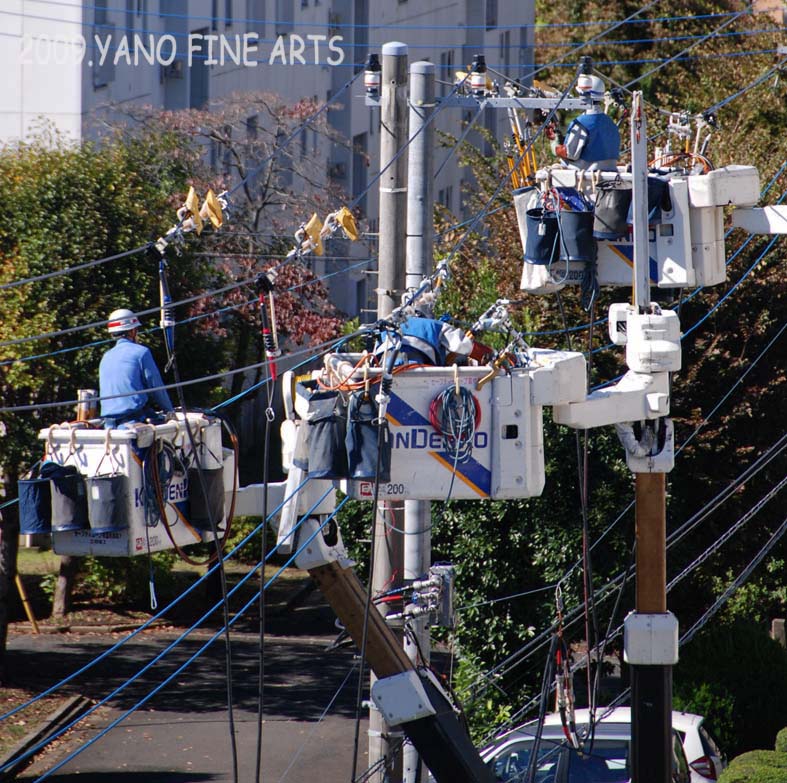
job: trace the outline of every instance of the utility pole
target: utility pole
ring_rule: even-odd
[[[636,472],[635,478],[636,522],[636,597],[635,612],[626,618],[625,649],[627,659],[632,666],[632,783],[671,783],[672,735],[671,723],[672,701],[672,665],[677,662],[677,619],[667,611],[666,582],[666,507],[665,472]],[[644,113],[641,109],[641,92],[633,96],[631,134],[633,194],[634,306],[641,315],[650,309],[647,173],[647,136]]]
[[[435,106],[435,65],[429,62],[419,61],[410,66],[410,97],[409,130],[412,141],[409,148],[408,169],[406,267],[405,287],[414,290],[433,269],[434,133],[433,124],[427,124]],[[429,501],[406,500],[404,506],[404,579],[416,579],[422,577],[431,566],[431,505]],[[426,665],[430,659],[430,637],[426,617],[417,617],[409,621],[418,644],[405,635],[404,648],[409,659],[416,665],[420,652]],[[425,770],[420,772],[419,756],[414,747],[408,743],[403,754],[403,783],[420,783],[425,777]]]
[[[405,287],[405,263],[407,191],[407,155],[401,155],[385,172],[379,182],[379,207],[378,318],[386,318],[398,304]],[[380,170],[384,169],[407,144],[407,73],[408,45],[398,42],[388,42],[382,46],[380,154]],[[401,584],[403,569],[403,504],[399,503],[378,503],[375,516],[373,595]],[[401,753],[397,751],[404,736],[400,728],[394,731],[386,724],[378,710],[372,704],[370,708],[369,731],[369,767],[384,758],[389,759],[370,780],[374,783],[398,783],[401,779]]]

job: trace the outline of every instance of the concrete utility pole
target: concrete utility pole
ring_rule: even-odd
[[[642,657],[627,654],[632,670],[632,783],[671,783],[671,759],[672,665],[675,661],[668,645],[658,645],[656,632],[650,650]],[[641,629],[644,622],[654,628],[661,620],[675,620],[667,611],[666,582],[666,507],[665,474],[637,472],[635,478],[636,522],[636,599],[634,621]],[[632,104],[632,124],[631,135],[633,191],[634,305],[643,314],[650,305],[649,243],[648,239],[647,136],[644,112],[640,111],[642,93],[635,93]]]
[[[385,318],[398,305],[405,286],[405,265],[407,189],[407,156],[403,154],[385,172],[379,182],[379,207],[378,318]],[[403,149],[407,141],[407,44],[390,42],[382,46],[380,157],[381,171]],[[373,595],[401,584],[403,569],[403,504],[390,502],[379,504],[375,515],[375,537]],[[392,760],[370,779],[373,783],[398,783],[401,779],[401,753],[396,751],[403,737],[402,731],[389,728],[373,705],[370,710],[369,729],[369,767],[383,758]]]
[[[410,105],[409,130],[412,141],[409,148],[407,207],[406,275],[405,284],[407,289],[415,288],[433,271],[434,133],[433,124],[426,125],[435,107],[435,65],[422,60],[410,66]],[[404,579],[415,579],[425,575],[431,564],[431,502],[409,500],[404,503]],[[430,637],[425,617],[410,620],[418,645],[405,636],[404,647],[409,659],[417,665],[419,650],[428,664],[430,657]],[[424,769],[419,776],[419,755],[409,743],[405,749],[403,760],[403,783],[419,783],[427,777]]]

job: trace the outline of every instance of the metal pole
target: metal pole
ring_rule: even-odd
[[[385,172],[379,182],[379,207],[378,318],[385,318],[399,303],[404,290],[405,264],[407,189],[407,155],[403,154]],[[381,171],[407,143],[407,44],[390,42],[382,46],[380,161]],[[403,573],[403,507],[401,503],[380,503],[375,513],[375,537],[373,595],[401,584]],[[369,767],[384,758],[388,760],[370,780],[374,783],[398,783],[401,779],[401,752],[396,752],[403,737],[401,729],[391,730],[373,704],[370,709],[369,730]]]
[[[648,174],[647,159],[647,137],[646,118],[642,108],[642,92],[634,92],[632,100],[631,136],[632,170],[633,254],[634,275],[633,286],[633,305],[641,310],[650,305],[649,253],[648,209],[647,198],[647,178]]]
[[[434,139],[434,128],[432,124],[426,124],[435,107],[435,65],[422,60],[410,66],[410,102],[409,131],[411,140],[408,165],[406,289],[416,288],[433,271]],[[404,579],[415,579],[424,576],[431,563],[431,504],[427,501],[405,501],[404,518]],[[423,657],[423,663],[428,665],[430,658],[430,635],[425,618],[414,618],[409,623],[418,644],[405,635],[404,648],[409,659],[418,666],[419,652]],[[419,768],[419,755],[413,746],[408,744],[405,748],[403,760],[403,783],[420,783],[426,779],[426,771]]]
[[[671,783],[671,759],[672,665],[632,665],[632,783]],[[635,473],[636,520],[636,615],[663,615],[667,613],[666,583],[666,506],[665,473]],[[647,136],[645,116],[641,109],[641,92],[633,95],[631,132],[634,230],[634,306],[643,313],[650,303],[649,254],[647,192]]]
[[[404,287],[405,253],[404,231],[406,222],[407,196],[407,156],[403,154],[385,172],[379,180],[379,234],[378,317],[386,317],[399,303]],[[391,42],[382,46],[380,165],[381,171],[407,143],[407,44]]]

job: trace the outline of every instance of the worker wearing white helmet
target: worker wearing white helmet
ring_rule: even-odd
[[[585,170],[615,171],[620,151],[620,134],[615,122],[601,109],[605,91],[603,80],[596,76],[584,74],[578,77],[576,89],[579,95],[589,99],[589,104],[584,114],[575,118],[569,126],[563,144],[556,146],[555,153],[570,166]]]
[[[131,310],[123,308],[111,312],[107,325],[109,333],[118,338],[115,346],[103,355],[99,369],[99,382],[101,402],[101,414],[113,427],[131,421],[141,421],[156,416],[154,405],[166,412],[172,411],[173,407],[166,390],[158,388],[164,385],[161,375],[150,350],[136,342],[140,321]]]

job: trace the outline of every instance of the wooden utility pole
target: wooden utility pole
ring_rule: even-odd
[[[405,287],[405,265],[407,194],[407,155],[402,154],[384,172],[379,181],[379,208],[378,317],[385,319],[398,304]],[[382,48],[380,154],[380,171],[384,169],[406,145],[408,136],[407,79],[408,50],[406,44],[389,41]],[[401,585],[403,573],[403,503],[379,503],[375,515],[373,594]],[[375,707],[371,707],[369,723],[369,766],[384,758],[390,759],[392,763],[383,765],[381,770],[370,779],[374,783],[398,783],[401,779],[401,753],[392,751],[398,748],[402,738],[401,730],[392,731]]]
[[[651,650],[633,652],[634,644],[629,648],[629,627],[640,629],[652,619],[667,617],[666,578],[666,497],[664,473],[636,472],[635,478],[636,520],[636,596],[635,613],[627,618],[626,645],[627,660],[632,664],[632,744],[631,767],[633,783],[670,783],[672,778],[671,759],[672,665],[662,662],[670,659],[653,643]],[[645,313],[650,306],[650,287],[647,186],[647,133],[641,93],[634,93],[632,105],[631,147],[632,151],[634,276],[633,303],[639,313]]]

